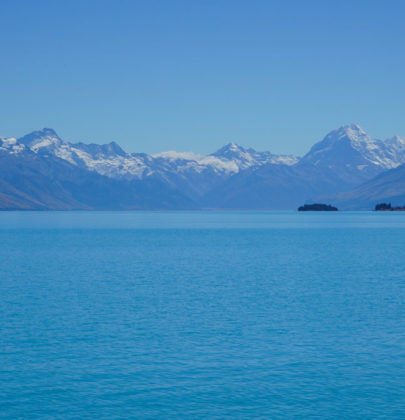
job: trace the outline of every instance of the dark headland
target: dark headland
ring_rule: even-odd
[[[298,211],[338,211],[338,208],[335,207],[330,205],[323,204],[317,203],[313,203],[315,204],[306,204],[298,208]]]

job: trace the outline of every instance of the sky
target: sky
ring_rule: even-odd
[[[405,1],[399,0],[312,0],[246,1],[230,0],[160,0],[97,0],[47,1],[0,0],[1,35],[0,40],[0,136],[20,136],[37,129],[52,127],[65,141],[105,143],[116,140],[126,151],[153,153],[170,150],[211,153],[230,141],[259,150],[301,155],[334,128],[356,121],[374,138],[387,138],[397,134],[405,136]]]

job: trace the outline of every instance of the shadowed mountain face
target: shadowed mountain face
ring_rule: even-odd
[[[376,204],[384,202],[390,203],[394,206],[405,206],[405,164],[393,169],[382,173],[373,179],[366,182],[354,189],[348,192],[339,194],[332,199],[344,209],[360,209],[369,210],[375,207]]]
[[[31,133],[19,139],[12,138],[0,139],[0,209],[181,209],[204,208],[267,209],[293,209],[309,200],[345,193],[384,172],[405,163],[405,140],[397,136],[385,141],[371,139],[358,125],[350,125],[334,130],[312,148],[303,158],[275,155],[270,152],[258,152],[251,148],[246,149],[232,142],[210,155],[204,156],[188,152],[182,153],[170,151],[154,155],[139,153],[127,153],[115,142],[104,145],[64,142],[53,130],[48,128]]]
[[[350,189],[351,185],[344,182],[330,169],[320,169],[312,165],[274,167],[274,165],[265,165],[256,170],[243,171],[221,184],[204,197],[203,203],[205,207],[231,209],[275,209],[279,210],[288,209],[295,209],[303,203],[315,200],[320,196],[333,194]]]

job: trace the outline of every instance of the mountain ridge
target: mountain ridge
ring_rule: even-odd
[[[291,209],[317,197],[342,195],[384,173],[405,163],[405,139],[395,136],[383,141],[371,138],[358,124],[350,124],[331,131],[301,158],[290,155],[276,155],[267,151],[261,152],[230,142],[209,155],[171,151],[149,155],[145,153],[128,153],[115,142],[105,144],[64,142],[51,127],[35,131],[20,138],[0,138],[0,159],[3,167],[0,173],[0,208],[10,208],[11,203],[24,208],[28,206],[48,209],[71,208],[152,208],[160,209],[201,208]],[[103,194],[110,195],[110,201],[104,201],[100,198]]]

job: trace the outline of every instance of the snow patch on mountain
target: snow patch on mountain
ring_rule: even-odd
[[[19,144],[16,138],[12,137],[9,138],[0,138],[0,151],[6,151],[11,154],[17,154],[21,152],[26,148],[23,144]]]
[[[42,149],[46,149],[47,151],[54,150],[60,147],[63,143],[62,141],[53,129],[47,128],[37,131],[35,131],[19,139],[18,142],[25,145],[34,152],[38,152]]]
[[[203,156],[204,155],[199,155],[192,152],[179,152],[172,150],[164,152],[163,152],[152,155],[153,158],[160,158],[167,159],[172,161],[181,160],[192,160],[196,161],[200,160]]]
[[[108,155],[100,154],[93,155],[74,144],[70,146],[62,153],[57,154],[58,157],[65,159],[76,165],[83,166],[102,175],[108,176],[112,178],[141,178],[148,169],[144,159],[129,154],[121,155]]]
[[[200,173],[209,168],[218,173],[224,173],[229,174],[238,172],[239,168],[238,164],[236,162],[225,159],[221,159],[215,156],[209,155],[208,156],[197,154],[190,152],[184,152],[168,151],[152,155],[152,158],[157,162],[164,165],[165,160],[176,165],[176,170],[179,172],[185,172],[193,169],[195,172]]]

